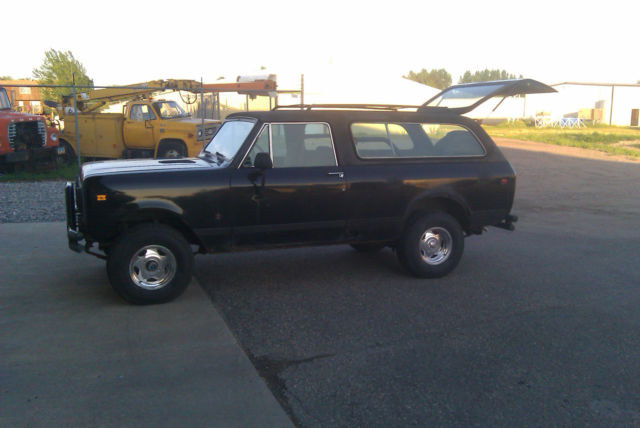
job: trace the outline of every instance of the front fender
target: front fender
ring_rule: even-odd
[[[162,211],[169,212],[182,218],[184,214],[183,208],[177,205],[174,201],[157,198],[147,198],[145,199],[135,200],[124,205],[121,210],[123,218],[129,218],[133,214],[145,211]]]

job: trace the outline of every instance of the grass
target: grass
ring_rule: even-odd
[[[62,164],[52,169],[41,171],[29,171],[23,170],[10,173],[0,173],[0,182],[29,181],[60,180],[74,180],[78,172],[77,164],[73,163],[74,164]]]
[[[640,159],[640,130],[636,128],[607,126],[599,125],[594,127],[562,129],[554,128],[536,128],[521,121],[516,121],[509,124],[501,124],[494,126],[484,126],[485,130],[493,137],[500,137],[539,142],[563,146],[575,147],[596,150],[612,155],[616,155],[634,159]]]

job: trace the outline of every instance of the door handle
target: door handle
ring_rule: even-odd
[[[338,178],[343,179],[344,177],[344,172],[330,172],[326,174],[332,176],[338,176]]]

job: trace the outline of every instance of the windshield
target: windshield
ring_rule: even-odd
[[[10,109],[11,105],[10,105],[8,97],[4,88],[0,88],[0,109]]]
[[[247,137],[255,125],[256,120],[243,119],[241,120],[229,120],[224,122],[214,137],[206,147],[204,151],[216,155],[224,160],[231,160],[236,154],[240,147]]]
[[[174,101],[159,101],[153,103],[154,108],[162,119],[169,119],[187,117],[186,112]]]

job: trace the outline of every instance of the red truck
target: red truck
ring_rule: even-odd
[[[43,116],[12,111],[10,102],[5,89],[0,87],[0,170],[11,170],[16,164],[41,161],[56,161],[60,155],[64,154],[64,147],[59,147],[58,134],[56,128],[47,125]]]

